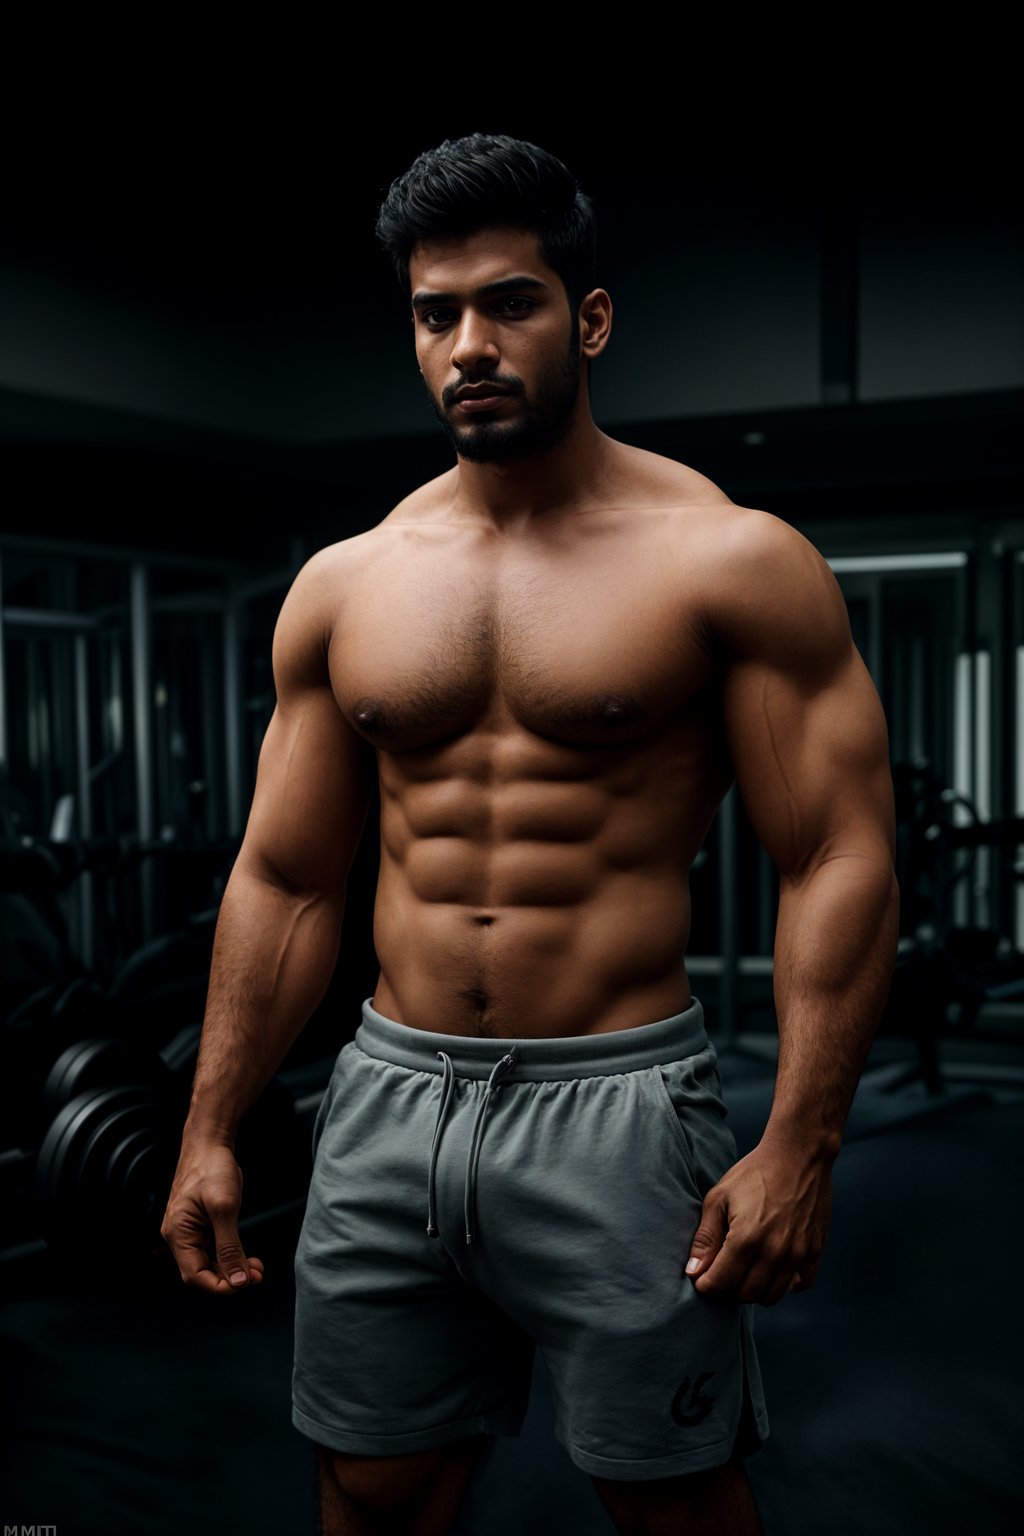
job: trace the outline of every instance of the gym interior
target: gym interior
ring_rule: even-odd
[[[270,637],[291,578],[316,549],[374,526],[403,495],[451,465],[415,369],[406,310],[371,231],[382,191],[423,147],[482,126],[462,113],[375,135],[335,176],[327,147],[298,167],[150,132],[142,175],[68,137],[59,198],[26,200],[0,265],[0,993],[2,997],[0,1326],[6,1427],[0,1520],[67,1533],[313,1532],[313,1451],[290,1424],[292,1258],[310,1172],[310,1128],[332,1066],[376,980],[371,917],[378,858],[374,804],[351,876],[340,958],[329,990],[242,1129],[243,1240],[267,1265],[263,1286],[228,1303],[185,1288],[158,1232],[199,1039],[218,904],[240,844],[274,695]],[[755,1317],[772,1436],[746,1466],[772,1536],[1010,1531],[1021,1515],[1020,1149],[1024,1138],[1024,522],[1021,511],[1024,296],[1020,207],[1009,177],[959,174],[941,157],[857,173],[856,155],[827,188],[791,161],[760,172],[623,146],[608,125],[568,128],[513,113],[494,130],[536,140],[571,164],[600,212],[600,279],[616,305],[613,340],[593,374],[594,418],[607,433],[698,468],[738,503],[768,509],[806,533],[832,566],[887,717],[897,812],[901,924],[897,970],[834,1170],[834,1214],[817,1284]],[[693,929],[686,966],[709,1019],[740,1155],[756,1144],[769,1112],[777,1047],[771,981],[778,876],[730,791],[692,871]],[[611,1532],[591,1484],[551,1438],[551,1403],[539,1357],[523,1435],[494,1443],[468,1493],[455,1530],[463,1536]]]

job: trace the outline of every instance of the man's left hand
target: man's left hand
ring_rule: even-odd
[[[815,1280],[831,1217],[832,1160],[808,1155],[791,1146],[769,1146],[764,1141],[731,1167],[705,1197],[701,1220],[692,1242],[686,1270],[700,1294],[715,1299],[775,1305],[787,1292],[807,1290]]]

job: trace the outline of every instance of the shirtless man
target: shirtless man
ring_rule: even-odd
[[[280,611],[272,648],[276,694],[244,840],[222,902],[191,1108],[163,1228],[186,1283],[224,1295],[261,1281],[264,1265],[241,1246],[235,1130],[325,992],[336,961],[349,870],[379,776],[381,864],[373,930],[380,973],[354,1039],[342,1049],[316,1121],[314,1175],[298,1250],[293,1422],[317,1444],[322,1531],[437,1536],[448,1530],[480,1452],[493,1435],[519,1432],[535,1345],[551,1373],[556,1433],[623,1533],[752,1536],[762,1530],[742,1461],[769,1433],[752,1327],[754,1310],[813,1285],[830,1220],[832,1165],[889,984],[897,938],[893,805],[884,719],[830,568],[803,536],[769,513],[736,505],[696,470],[611,439],[591,419],[587,374],[610,340],[611,299],[593,280],[593,209],[559,160],[515,139],[475,135],[424,154],[390,190],[377,227],[409,294],[419,371],[458,460],[367,531],[319,551],[298,573]],[[737,1160],[715,1060],[683,962],[690,925],[688,870],[732,781],[781,876],[774,977],[780,1056],[771,1113],[759,1145]]]

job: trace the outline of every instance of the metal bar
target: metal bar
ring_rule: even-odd
[[[774,961],[771,955],[743,955],[737,957],[736,968],[739,975],[772,976],[774,971]],[[721,956],[686,955],[686,972],[695,975],[721,975],[723,963]]]
[[[968,564],[968,553],[963,551],[949,551],[882,555],[827,557],[827,563],[834,572],[865,572],[926,571],[960,568]]]
[[[968,651],[956,656],[954,678],[954,697],[953,788],[956,793],[970,799],[972,794],[973,659]],[[958,925],[966,925],[969,921],[969,894],[962,879],[956,883],[953,894],[953,918]],[[956,803],[953,807],[954,825],[967,825],[971,818],[965,807]]]
[[[136,785],[136,830],[139,838],[148,841],[154,836],[152,703],[151,619],[149,601],[149,573],[146,565],[139,563],[130,572],[130,622],[132,657],[132,684]],[[155,905],[154,868],[151,859],[143,859],[138,870],[142,940],[150,939],[155,931]]]
[[[75,635],[63,626],[59,631],[48,638],[51,673],[50,714],[52,737],[52,759],[54,766],[54,797],[69,788],[75,777],[75,747],[70,737],[73,730],[74,686],[71,649]],[[47,572],[49,593],[56,611],[66,613],[74,611],[73,574],[68,562],[50,564]],[[68,897],[68,908],[73,911],[76,904],[73,897]]]
[[[991,817],[991,714],[990,701],[991,659],[988,651],[980,650],[974,654],[974,760],[973,764],[974,802],[980,819],[988,821]],[[978,848],[975,855],[973,891],[975,903],[975,922],[982,927],[989,927],[991,923],[991,884],[992,850],[984,846]]]
[[[41,774],[43,769],[42,754],[44,696],[41,691],[38,646],[34,640],[30,640],[25,647],[26,693],[26,726],[25,741],[28,765],[34,776]]]
[[[106,717],[111,751],[117,755],[125,749],[125,700],[123,643],[121,634],[116,634],[109,651],[109,695],[106,701]]]
[[[116,561],[162,569],[166,568],[185,567],[223,573],[232,568],[233,562],[227,558],[222,559],[186,554],[181,555],[127,546],[111,545],[5,533],[0,538],[0,549],[7,548],[27,552],[38,552],[48,556],[90,560]]]
[[[6,611],[7,623],[23,627],[49,628],[55,630],[87,630],[96,628],[100,621],[96,616],[51,608],[9,607]]]
[[[718,1039],[724,1047],[731,1046],[735,1038],[737,1023],[738,925],[738,892],[736,802],[736,790],[733,786],[724,798],[719,811],[719,939],[722,956],[722,966],[719,995],[719,1022]]]
[[[93,830],[91,790],[89,709],[88,704],[88,637],[79,633],[74,639],[75,742],[78,818],[78,834],[84,838],[91,837]],[[84,870],[75,885],[79,906],[79,954],[84,964],[92,970],[95,966],[94,913],[94,896],[93,877],[90,871]]]

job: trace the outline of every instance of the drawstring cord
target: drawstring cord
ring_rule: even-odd
[[[440,1051],[436,1053],[443,1061],[443,1083],[442,1098],[432,1144],[428,1178],[428,1216],[427,1235],[433,1237],[438,1235],[434,1206],[435,1170],[443,1124],[446,1117],[454,1085],[454,1071],[450,1058],[446,1053]]]
[[[496,1063],[491,1073],[475,1119],[468,1163],[464,1209],[467,1245],[473,1241],[472,1221],[475,1216],[475,1196],[476,1174],[485,1116],[493,1094],[496,1090],[495,1079],[500,1073],[509,1069],[515,1062],[516,1052],[514,1047]]]
[[[477,1169],[485,1119],[493,1094],[497,1091],[496,1080],[500,1074],[510,1069],[516,1061],[517,1051],[514,1045],[495,1065],[491,1072],[475,1117],[467,1166],[464,1212],[467,1245],[473,1242],[473,1222],[475,1218],[475,1192]],[[427,1235],[433,1237],[439,1235],[435,1212],[435,1188],[436,1166],[442,1133],[453,1092],[455,1075],[453,1065],[447,1053],[438,1050],[437,1055],[443,1062],[442,1096],[432,1144],[428,1177],[428,1216]]]

